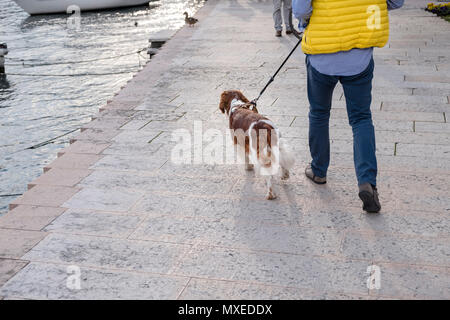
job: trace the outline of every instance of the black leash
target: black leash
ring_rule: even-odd
[[[292,50],[275,73],[269,80],[268,82],[259,94],[259,96],[255,99],[251,101],[252,104],[256,106],[257,102],[268,87],[274,80],[277,75],[294,52],[300,44],[302,40],[300,39]]]
[[[274,80],[277,75],[282,68],[297,48],[300,44],[301,43],[303,34],[297,31],[294,27],[292,21],[292,9],[291,9],[289,17],[289,24],[293,33],[295,37],[299,39],[299,40],[295,46],[272,77],[270,78],[268,82],[260,93],[258,97],[250,102],[252,104],[255,106],[257,105],[257,102],[268,87]]]

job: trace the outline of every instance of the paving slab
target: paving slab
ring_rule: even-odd
[[[183,292],[179,299],[184,300],[206,300],[210,299],[217,300],[251,300],[255,296],[259,297],[263,300],[323,300],[327,299],[332,300],[367,300],[371,297],[368,295],[354,295],[335,292],[327,292],[313,291],[309,289],[287,287],[271,286],[249,283],[233,281],[211,280],[192,278]]]
[[[393,234],[401,234],[414,236],[419,234],[428,237],[439,237],[448,235],[448,226],[449,222],[444,213],[440,215],[432,213],[427,213],[420,211],[414,211],[409,209],[403,210],[399,209],[385,210],[382,216],[376,215],[366,215],[361,213],[359,208],[336,208],[333,210],[326,210],[318,208],[303,214],[299,220],[299,225],[308,228],[320,228],[355,231],[374,232]]]
[[[80,268],[80,287],[71,287],[68,278],[73,272],[69,265],[55,264],[31,263],[22,270],[21,274],[10,281],[0,290],[1,295],[16,297],[27,297],[28,299],[45,300],[139,300],[152,300],[169,299],[173,300],[177,298],[188,281],[188,278],[179,277],[157,276],[148,274],[125,272],[84,267]]]
[[[250,201],[236,197],[214,197],[198,196],[186,194],[168,194],[148,193],[132,208],[132,212],[144,214],[158,213],[163,214],[174,214],[179,212],[179,208],[183,208],[182,212],[184,216],[193,217],[208,217],[214,219],[229,218],[233,218],[237,220],[255,220],[257,221],[278,224],[291,224],[296,222],[301,216],[301,212],[295,204],[289,203]]]
[[[89,170],[79,169],[67,169],[51,168],[42,175],[27,185],[31,188],[37,185],[45,185],[62,186],[73,187],[77,185],[81,180],[93,172]]]
[[[13,209],[19,205],[31,205],[51,207],[57,207],[61,206],[64,202],[70,198],[80,190],[79,188],[68,187],[64,186],[44,185],[39,185],[34,187],[27,192],[23,195],[13,201],[10,205],[10,209]]]
[[[80,133],[76,135],[72,138],[71,142],[78,141],[85,141],[94,142],[105,143],[109,142],[111,138],[112,138],[121,132],[120,130],[114,129],[84,129]]]
[[[62,207],[76,209],[88,209],[106,211],[124,212],[130,209],[142,196],[142,192],[130,190],[123,190],[119,191],[114,189],[112,190],[104,189],[84,188],[61,205]]]
[[[429,299],[448,300],[450,296],[450,291],[448,287],[448,283],[450,275],[448,269],[442,268],[414,266],[408,266],[385,263],[375,261],[374,264],[380,268],[381,276],[381,284],[379,289],[370,290],[371,297],[387,297],[403,299]],[[442,282],[447,283],[447,285],[442,285]]]
[[[273,225],[242,220],[225,217],[221,219],[209,219],[202,217],[188,217],[169,215],[148,215],[146,219],[129,238],[133,239],[163,241],[190,244],[201,243],[220,246],[278,252],[293,253],[299,254],[304,253],[319,255],[338,255],[340,245],[343,235],[339,230],[314,230],[298,227]]]
[[[68,147],[61,152],[66,153],[77,153],[86,154],[84,153],[91,154],[99,154],[111,144],[107,143],[98,143],[86,141],[76,141]]]
[[[50,223],[57,217],[63,213],[66,209],[58,207],[45,207],[41,206],[19,205],[8,213],[0,218],[0,228],[14,229],[23,230],[33,230],[37,231],[41,230]]]
[[[417,265],[428,265],[447,266],[450,261],[450,252],[447,250],[449,237],[431,237],[392,235],[356,232],[349,232],[345,237],[342,243],[342,251],[345,256],[357,259],[369,259],[384,262],[392,261],[393,262]]]
[[[196,194],[206,194],[210,195],[219,194],[230,191],[237,179],[233,178],[211,177],[200,181],[192,177],[178,176],[169,176],[149,174],[125,172],[116,171],[112,172],[98,170],[82,181],[80,185],[94,187],[105,191],[105,195],[112,185],[117,190],[121,190],[125,189],[136,190],[136,194],[139,194],[139,191],[163,191]],[[130,195],[134,193],[129,191]],[[80,198],[81,202],[84,199]]]
[[[93,164],[103,157],[102,155],[92,154],[67,153],[63,154],[63,155],[52,162],[45,168],[50,168],[73,169],[87,169]]]
[[[160,168],[168,159],[157,159],[160,161],[151,160],[147,157],[137,158],[136,156],[128,155],[107,155],[90,167],[91,169],[114,170],[126,171],[130,170],[137,171],[153,171]]]
[[[0,286],[2,286],[14,275],[24,267],[27,265],[27,262],[23,261],[8,259],[2,259],[4,258],[0,259]]]
[[[0,258],[20,259],[20,258],[38,243],[47,235],[45,232],[37,231],[29,231],[13,229],[0,229]]]
[[[90,210],[84,210],[70,209],[61,215],[44,228],[44,231],[56,233],[67,233],[91,235],[118,238],[127,238],[131,233],[135,231],[144,218],[132,215],[124,215],[115,213],[101,212]]]
[[[83,129],[88,129],[86,128],[93,129],[119,129],[123,126],[128,122],[131,120],[127,118],[112,118],[102,117],[94,120],[88,123],[83,126]]]
[[[183,275],[188,274],[202,278],[253,282],[262,284],[312,288],[327,291],[350,292],[354,294],[365,294],[369,291],[366,286],[366,267],[372,264],[368,261],[356,261],[317,257],[312,257],[305,259],[298,255],[237,250],[213,247],[196,246],[174,271],[174,274]]]
[[[416,121],[414,125],[414,131],[417,132],[441,132],[450,133],[450,123],[446,123],[426,122]]]
[[[45,261],[91,267],[99,267],[113,269],[118,269],[139,271],[158,274],[167,274],[169,270],[178,264],[180,258],[190,250],[191,246],[187,245],[157,242],[129,240],[91,236],[55,234],[51,234],[37,245],[33,251],[24,255],[24,259],[32,261]]]

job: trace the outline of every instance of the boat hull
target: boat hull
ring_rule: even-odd
[[[149,0],[76,0],[14,0],[18,5],[28,13],[32,15],[38,14],[61,13],[66,13],[69,6],[74,5],[78,6],[81,11],[86,11],[122,7],[128,7],[148,4]]]

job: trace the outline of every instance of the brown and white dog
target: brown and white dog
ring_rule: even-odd
[[[241,147],[244,152],[245,158],[245,165],[247,170],[252,170],[254,167],[259,174],[267,176],[267,187],[268,189],[266,199],[271,200],[277,198],[272,185],[272,178],[281,168],[281,173],[282,179],[289,179],[289,171],[293,166],[295,161],[293,156],[281,138],[280,133],[272,121],[258,113],[256,106],[249,101],[239,90],[230,90],[222,92],[219,107],[222,112],[227,114],[229,118],[229,126],[235,146]]]

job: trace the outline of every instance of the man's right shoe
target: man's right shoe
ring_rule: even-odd
[[[378,213],[381,209],[381,207],[378,196],[377,188],[373,186],[369,183],[365,183],[359,186],[359,196],[360,198],[363,202],[363,210],[369,213]]]
[[[282,35],[282,31],[281,30],[277,30],[275,34],[276,37],[281,37]]]

